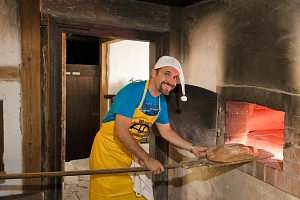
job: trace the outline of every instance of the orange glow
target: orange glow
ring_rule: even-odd
[[[237,102],[227,102],[226,112],[230,114],[230,118],[235,117],[235,119],[230,122],[231,124],[225,126],[228,131],[232,125],[238,126],[240,130],[242,125],[243,130],[247,130],[245,133],[246,141],[241,141],[241,143],[245,143],[247,145],[253,146],[259,149],[263,149],[273,153],[275,156],[271,159],[276,159],[283,160],[284,128],[284,112],[280,111],[273,110],[266,107],[261,106],[254,104],[245,103]],[[238,108],[244,112],[244,119],[247,115],[247,123],[243,120],[238,119],[239,116],[241,116],[241,112],[238,113],[237,110],[229,110],[232,108]],[[234,138],[234,134],[242,134],[237,132],[237,133],[230,132],[229,135]],[[224,143],[231,143],[230,139]],[[243,121],[243,124],[239,122]],[[232,123],[233,121],[236,123]]]
[[[247,144],[255,147],[260,149],[264,149],[271,152],[275,155],[272,159],[278,159],[283,160],[284,129],[284,112],[280,111],[273,110],[265,107],[253,104],[253,109],[249,119],[249,130]]]

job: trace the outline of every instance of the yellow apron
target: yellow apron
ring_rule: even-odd
[[[91,170],[118,168],[127,168],[131,166],[132,158],[131,152],[124,147],[114,135],[114,121],[111,122],[103,123],[100,130],[95,137],[89,160]],[[90,200],[130,200],[135,199],[142,200],[146,198],[142,197],[136,197],[135,193],[133,190],[133,183],[128,173],[119,173],[117,174],[111,174],[91,175],[89,188]],[[138,143],[146,133],[148,130],[155,121],[158,115],[154,116],[149,116],[145,114],[140,110],[141,108],[148,89],[148,81],[146,81],[142,99],[139,105],[135,110],[129,132],[130,131]],[[159,101],[159,111],[160,109],[160,98]]]

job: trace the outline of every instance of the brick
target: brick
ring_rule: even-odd
[[[245,97],[245,101],[249,103],[256,103],[255,95],[257,88],[253,88],[249,87],[251,88],[247,87],[249,88],[245,88],[245,92],[247,95]]]
[[[267,166],[274,169],[278,169],[282,170],[283,169],[282,166],[282,160],[268,159],[265,159],[261,160],[256,161],[262,163]]]
[[[288,171],[290,166],[289,167],[289,163],[292,161],[287,158],[283,158],[283,170],[284,172]]]
[[[243,172],[247,171],[246,170],[246,168],[244,164],[242,165],[237,167],[237,169],[238,169]]]
[[[285,123],[286,121],[285,126],[287,127],[300,130],[300,116],[290,115],[286,114],[285,119]]]
[[[280,105],[281,97],[282,93],[280,93],[272,91],[267,91],[266,98],[266,104],[267,104],[269,108],[273,109],[278,110],[280,106],[278,105]]]
[[[300,167],[300,163],[291,162],[290,165],[290,171],[287,173],[291,173],[291,174],[296,176],[299,177]]]
[[[292,143],[293,144],[297,146],[300,146],[300,133],[296,133],[298,134],[295,134],[293,138]]]
[[[265,167],[265,182],[274,186],[275,186],[275,172],[277,170],[267,165]]]
[[[263,181],[264,181],[264,177],[265,173],[264,174],[265,165],[263,163],[259,162],[255,162],[256,167],[255,170],[255,177]]]
[[[268,106],[266,105],[267,99],[267,90],[258,88],[257,89],[255,92],[255,99],[257,103],[258,104],[264,106]]]
[[[225,137],[226,143],[240,143],[245,144],[247,140],[247,135],[242,135],[238,134],[228,135],[225,133]]]
[[[283,157],[287,159],[292,159],[292,155],[293,157],[292,153],[291,148],[287,148],[289,149],[283,149]]]
[[[230,112],[228,113],[243,114],[250,114],[251,108],[251,104],[243,102],[235,102],[227,101],[226,107],[226,111]]]
[[[291,106],[290,106],[292,102],[292,95],[284,93],[281,93],[281,99],[278,106],[278,109],[286,112],[289,112]]]
[[[288,177],[290,180],[290,187],[288,192],[292,195],[298,198],[300,198],[300,179],[295,177]]]
[[[283,171],[291,175],[299,177],[300,171],[300,164],[299,162],[295,162],[289,159],[284,158],[283,161]]]
[[[294,147],[290,147],[283,150],[283,155],[284,157],[294,161],[296,161],[300,162],[300,148],[298,147],[292,146]]]
[[[281,170],[275,170],[275,176],[276,174],[275,178],[276,180],[275,186],[279,189],[284,190],[282,191],[287,191],[287,178],[286,173]]]
[[[247,134],[249,130],[248,131],[248,126],[247,124],[241,125],[243,124],[236,125],[238,124],[226,124],[226,132],[229,133],[244,133],[245,135]]]
[[[284,139],[285,142],[290,142],[294,145],[296,146],[300,146],[300,130],[297,129],[285,128]]]
[[[291,107],[289,113],[295,114],[296,115],[300,115],[300,105],[299,107],[300,103],[300,97],[295,95],[293,95],[292,98],[292,102]]]
[[[247,125],[249,122],[249,114],[244,114],[228,113],[227,111],[226,116],[226,124],[243,124]]]
[[[254,166],[254,162],[250,162],[250,163],[245,164],[245,168],[244,169],[247,174],[254,176],[254,171],[253,173],[254,169],[253,171],[255,164]]]

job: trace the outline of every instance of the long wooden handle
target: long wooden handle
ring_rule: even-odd
[[[3,179],[13,179],[36,178],[48,177],[69,176],[87,175],[100,174],[109,174],[134,172],[138,172],[149,171],[146,167],[137,167],[133,168],[116,168],[112,169],[92,170],[67,171],[45,172],[23,173],[10,174],[0,173],[0,180]],[[275,155],[264,150],[258,149],[260,154],[257,158],[253,159],[226,163],[216,163],[209,161],[205,158],[201,159],[197,159],[174,164],[166,165],[164,165],[164,169],[186,168],[185,169],[196,167],[204,167],[202,166],[211,167],[219,167],[231,165],[244,164],[248,162],[270,158]]]
[[[116,168],[112,169],[92,170],[87,170],[69,171],[65,171],[45,172],[40,172],[26,173],[6,174],[0,174],[0,179],[14,179],[35,178],[49,177],[68,176],[88,175],[99,174],[108,174],[132,172],[137,172],[150,171],[145,167],[136,167],[132,168]],[[180,168],[183,166],[180,164],[171,164],[169,165],[164,165],[165,170],[166,169],[171,169]]]

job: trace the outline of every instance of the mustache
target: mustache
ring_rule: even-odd
[[[176,86],[173,84],[168,83],[170,82],[163,81],[162,84],[165,84],[173,88]]]

